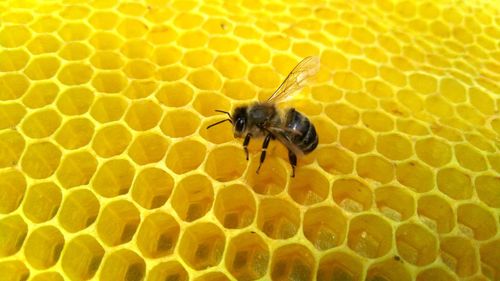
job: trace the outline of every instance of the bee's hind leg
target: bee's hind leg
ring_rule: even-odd
[[[264,161],[266,157],[266,152],[271,139],[273,138],[273,135],[269,133],[265,138],[263,142],[261,155],[260,158],[260,162],[256,172],[258,174],[262,164]]]
[[[246,159],[248,162],[249,158],[248,145],[252,136],[250,133],[248,133],[245,138],[243,143],[243,147],[246,155]]]
[[[292,176],[290,177],[295,177],[295,168],[297,164],[297,157],[295,153],[291,150],[289,149],[288,151],[289,161],[292,167]]]

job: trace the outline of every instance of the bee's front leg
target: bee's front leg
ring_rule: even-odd
[[[248,145],[252,136],[250,133],[248,133],[245,138],[243,143],[243,147],[246,154],[246,159],[248,162],[249,158]]]
[[[256,172],[258,174],[262,164],[264,161],[266,157],[266,152],[271,139],[273,138],[273,136],[270,132],[265,138],[262,146],[262,150],[260,160],[260,162]]]

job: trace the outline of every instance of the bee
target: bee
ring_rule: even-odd
[[[288,156],[292,169],[292,177],[295,177],[295,168],[297,164],[297,155],[301,156],[310,153],[317,147],[319,139],[314,126],[308,118],[293,108],[282,110],[277,109],[278,104],[290,98],[300,89],[305,86],[306,82],[319,71],[320,61],[318,57],[314,56],[310,56],[305,58],[295,66],[285,79],[272,95],[264,102],[257,102],[253,104],[236,107],[232,113],[220,110],[216,111],[227,115],[229,118],[217,122],[208,126],[207,129],[225,122],[230,122],[233,127],[234,138],[244,138],[243,147],[246,154],[246,158],[248,161],[248,146],[251,138],[264,138],[259,165],[256,171],[257,175],[266,157],[266,151],[271,140],[277,140],[283,144],[288,150]]]

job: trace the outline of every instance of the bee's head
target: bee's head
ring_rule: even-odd
[[[245,133],[247,126],[247,109],[246,105],[241,107],[237,107],[234,111],[232,115],[232,120],[234,137],[239,138],[243,137],[244,132]]]
[[[241,107],[237,107],[233,112],[233,114],[230,114],[229,112],[221,110],[216,110],[214,111],[222,113],[227,114],[229,118],[219,121],[208,126],[207,129],[225,122],[230,122],[233,126],[233,132],[235,137],[238,138],[242,137],[246,130],[247,126],[247,109],[246,105]]]

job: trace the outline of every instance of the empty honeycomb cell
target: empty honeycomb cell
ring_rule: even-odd
[[[333,76],[333,83],[340,88],[344,90],[351,91],[358,91],[362,89],[362,82],[360,78],[355,74],[351,72],[343,71],[337,71]]]
[[[200,123],[200,119],[198,115],[189,110],[185,109],[175,109],[166,112],[164,117],[159,126],[163,133],[168,136],[174,138],[185,137],[192,134],[197,130]]]
[[[395,172],[394,165],[388,161],[384,158],[374,155],[367,155],[365,156],[361,156],[357,159],[356,168],[357,174],[362,177],[371,179],[377,181],[381,183],[385,183],[389,182],[394,179]]]
[[[493,146],[488,140],[484,138],[484,136],[477,134],[469,134],[464,137],[467,141],[478,149],[483,150],[484,152],[488,152],[492,153],[496,151],[495,150]]]
[[[435,280],[444,281],[455,281],[456,279],[452,273],[449,273],[445,268],[439,267],[431,267],[419,272],[416,278],[417,281]]]
[[[31,38],[32,34],[30,30],[26,26],[22,25],[11,25],[7,26],[3,26],[0,32],[0,45],[6,48],[12,48],[19,47],[25,45],[27,41]]]
[[[491,168],[497,172],[498,173],[500,173],[500,156],[494,155],[488,155],[488,160]]]
[[[318,171],[312,169],[304,168],[298,170],[294,179],[290,181],[290,185],[288,188],[288,192],[292,199],[296,202],[302,205],[312,205],[323,201],[327,198],[329,191],[329,180]]]
[[[35,179],[41,179],[46,178],[52,175],[55,171],[59,165],[62,153],[58,147],[50,142],[42,141],[43,142],[32,143],[28,146],[21,160],[21,166],[23,171],[29,176]]]
[[[477,109],[484,114],[488,115],[492,115],[495,111],[495,107],[494,102],[488,94],[483,91],[482,91],[477,88],[471,88],[468,93],[471,104]]]
[[[254,221],[256,212],[256,203],[254,198],[247,186],[237,184],[225,187],[218,191],[215,201],[213,211],[216,217],[223,226],[228,229],[243,228],[248,226]]]
[[[244,153],[240,146],[233,145],[223,145],[225,146],[220,146],[210,151],[207,157],[205,164],[205,170],[209,176],[218,181],[223,182],[230,181],[241,177],[247,166],[245,159]],[[233,165],[225,165],[230,162]]]
[[[438,117],[447,118],[445,117],[452,116],[454,114],[452,105],[450,104],[443,98],[439,95],[435,94],[437,95],[432,95],[427,97],[425,100],[425,107],[428,112]]]
[[[132,134],[127,130],[127,128],[120,124],[112,124],[110,125],[101,127],[97,132],[93,140],[92,147],[95,152],[100,156],[106,158],[121,154],[128,146],[131,141]]]
[[[336,141],[337,137],[337,128],[326,119],[321,117],[314,117],[309,120],[314,124],[317,133],[319,137],[319,144],[328,144],[333,142]]]
[[[457,209],[457,222],[462,230],[466,234],[471,234],[475,239],[480,240],[486,240],[494,236],[497,232],[497,224],[495,223],[495,219],[493,215],[479,205],[472,203],[468,204],[464,204],[460,205]]]
[[[177,41],[180,47],[181,46],[185,48],[192,49],[206,46],[206,45],[208,41],[208,37],[206,33],[204,31],[200,30],[193,30],[191,31],[187,31],[183,33],[179,36],[178,41]]]
[[[21,124],[24,134],[31,138],[44,138],[52,135],[59,126],[61,122],[61,117],[56,110],[49,109],[42,109],[37,111],[33,111],[30,115],[25,118]]]
[[[120,249],[105,257],[105,258],[100,269],[99,279],[105,281],[117,281],[119,280],[136,281],[144,280],[143,279],[145,275],[146,267],[144,259],[137,254],[133,251],[128,249]]]
[[[210,92],[208,93],[199,93],[195,98],[192,103],[192,104],[196,111],[197,111],[204,116],[220,115],[221,113],[214,110],[228,110],[231,106],[230,101],[225,97],[221,95],[214,93]]]
[[[256,153],[255,155],[252,155],[250,162],[247,169],[246,178],[247,182],[256,193],[261,194],[267,194],[272,195],[280,193],[285,188],[288,178],[287,170],[286,169],[282,162],[280,162],[276,157],[267,156],[265,163],[263,164],[259,173],[256,172],[258,168],[259,164],[259,159]],[[246,166],[246,162],[242,163]],[[268,151],[272,151],[271,149]]]
[[[209,142],[216,144],[220,144],[232,141],[234,140],[232,129],[232,125],[230,123],[226,122],[223,124],[213,127],[207,130],[206,127],[219,121],[220,117],[216,118],[206,118],[204,122],[200,125],[200,129],[199,133],[201,137]]]
[[[167,167],[177,174],[183,174],[188,172],[197,168],[201,165],[205,158],[206,153],[206,149],[205,145],[195,140],[184,140],[177,143],[173,144],[168,153],[166,157],[166,163]]]
[[[367,81],[365,87],[369,94],[375,97],[376,98],[390,98],[394,96],[394,94],[393,90],[390,85],[382,81],[376,80],[370,80],[372,81]]]
[[[135,59],[148,58],[152,53],[154,49],[150,43],[146,40],[142,39],[133,39],[124,43],[120,50],[124,55],[130,59]]]
[[[159,281],[166,280],[185,281],[189,281],[189,274],[186,270],[182,265],[182,264],[175,260],[164,262],[158,264],[149,270],[148,274],[147,281]]]
[[[5,72],[14,71],[18,71],[24,68],[28,62],[30,55],[26,51],[21,49],[7,50],[9,49],[0,51],[0,71]]]
[[[224,255],[224,251],[226,240],[225,236],[221,229],[214,224],[205,222],[203,223],[192,224],[184,229],[179,245],[178,252],[181,258],[192,268],[196,270],[200,270],[219,265]]]
[[[250,44],[245,44],[240,47],[240,51],[243,56],[251,63],[256,64],[267,63],[270,59],[270,53],[268,49],[258,44],[252,43],[248,43]]]
[[[186,69],[178,65],[174,65],[172,66],[168,66],[162,67],[157,69],[155,75],[156,80],[165,81],[169,82],[181,80],[187,73]]]
[[[122,91],[126,87],[127,83],[127,79],[124,74],[116,72],[97,72],[92,79],[92,84],[96,89],[98,91],[104,93],[118,93]]]
[[[24,150],[26,144],[24,139],[22,135],[16,131],[11,130],[0,133],[0,168],[3,168],[13,166],[18,163],[22,153]]]
[[[452,153],[450,145],[443,141],[432,137],[428,137],[430,138],[420,139],[415,142],[415,147],[416,155],[423,161],[427,164],[433,167],[441,167],[450,162],[452,157]]]
[[[482,272],[492,280],[497,279],[500,275],[500,267],[497,262],[500,257],[499,252],[500,254],[500,240],[496,239],[481,245],[480,249],[481,268]]]
[[[149,78],[153,76],[155,72],[155,66],[151,63],[145,60],[141,59],[128,60],[123,69],[123,70],[127,77],[133,79],[145,79]]]
[[[460,105],[456,107],[456,109],[458,114],[461,119],[470,124],[476,126],[482,126],[485,124],[485,120],[483,115],[474,108],[472,106],[466,105]]]
[[[419,193],[424,192],[431,190],[434,186],[434,175],[431,169],[417,161],[410,161],[401,163],[396,166],[396,176],[398,181],[402,184]]]
[[[386,66],[383,66],[379,68],[379,74],[383,80],[393,85],[398,87],[402,87],[406,85],[407,83],[407,77],[399,70],[398,69]],[[375,92],[375,93],[379,94],[381,93],[377,92],[377,88],[374,88]]]
[[[63,277],[58,272],[52,271],[54,272],[49,271],[47,272],[43,272],[33,276],[31,279],[31,280],[36,281],[64,281]]]
[[[224,273],[213,271],[215,272],[209,272],[205,274],[201,275],[193,280],[198,281],[228,281],[230,280]]]
[[[419,198],[417,202],[417,212],[421,221],[422,221],[432,230],[442,234],[450,232],[455,226],[455,216],[453,211],[450,205],[446,200],[439,196],[435,195],[426,195]]]
[[[90,89],[83,87],[72,87],[59,94],[56,103],[58,110],[62,113],[66,115],[78,115],[86,113],[89,109],[94,99],[94,94]]]
[[[90,48],[86,45],[82,43],[78,42],[70,42],[68,43],[62,47],[58,54],[62,58],[69,61],[76,61],[85,59],[90,56],[91,52]]]
[[[415,201],[411,194],[402,188],[394,186],[385,186],[375,189],[375,203],[380,212],[387,217],[396,221],[403,221],[408,219],[412,217],[415,213]]]
[[[56,264],[59,259],[62,250],[64,246],[64,237],[56,227],[48,225],[37,228],[31,232],[26,240],[24,250],[24,256],[31,266],[37,269],[46,269]]]
[[[345,241],[347,226],[347,219],[340,209],[327,206],[320,206],[322,207],[312,208],[305,212],[303,222],[303,231],[305,236],[314,246],[317,250],[327,250],[341,245]]]
[[[129,242],[132,238],[136,231],[140,222],[140,214],[137,208],[131,202],[124,200],[118,200],[109,203],[101,210],[96,226],[97,233],[102,241],[109,246],[115,246]]]
[[[257,217],[257,227],[269,237],[273,239],[288,239],[295,236],[300,226],[300,217],[299,210],[291,203],[285,200],[276,198],[266,198],[260,200]]]
[[[373,136],[369,132],[364,129],[355,127],[347,127],[340,130],[339,136],[339,140],[342,145],[346,148],[358,154],[360,154],[372,151],[375,145],[375,140]]]
[[[123,44],[123,40],[118,36],[114,33],[110,32],[99,32],[100,31],[93,33],[93,34],[89,39],[90,44],[98,51],[107,51],[114,50],[120,48]]]
[[[187,78],[190,83],[197,88],[201,90],[212,90],[216,91],[221,89],[222,83],[221,79],[217,73],[213,70],[208,68],[201,68],[190,73]]]
[[[434,234],[422,225],[413,223],[407,223],[399,226],[396,231],[395,236],[396,245],[400,256],[406,261],[417,266],[423,266],[431,263],[438,257],[438,242]]]
[[[158,168],[151,167],[140,171],[137,176],[134,182],[131,193],[133,200],[146,209],[158,208],[164,204],[170,196],[174,183],[173,178],[166,172]]]
[[[137,238],[137,245],[144,257],[155,258],[163,257],[172,254],[177,243],[180,231],[180,227],[176,220],[173,217],[166,213],[160,212],[156,212],[145,217],[138,231]]]
[[[156,48],[155,48],[153,52],[152,57],[153,62],[159,66],[163,66],[173,64],[179,61],[182,57],[182,51],[178,48],[174,46],[160,46]]]
[[[386,114],[379,111],[366,111],[362,113],[361,119],[362,121],[365,126],[375,131],[380,132],[387,132],[393,130],[394,126],[394,122],[391,118],[391,117]]]
[[[412,280],[412,276],[410,272],[410,268],[396,260],[392,258],[377,263],[371,264],[367,270],[365,280],[370,281],[386,280],[391,281],[399,280],[400,281],[408,281]]]
[[[208,43],[208,47],[213,50],[217,51],[221,53],[230,52],[236,50],[238,47],[238,41],[237,41],[230,37],[212,35],[209,39]]]
[[[61,68],[58,73],[58,80],[62,83],[69,86],[74,85],[79,85],[87,83],[91,78],[93,72],[92,68],[88,65],[80,63],[68,63]]]
[[[309,249],[302,245],[294,243],[282,246],[275,250],[273,254],[270,268],[271,270],[271,280],[313,280],[314,271],[313,270],[315,263],[313,255]]]
[[[5,257],[10,256],[18,252],[21,248],[25,240],[28,230],[28,226],[19,215],[14,215],[10,216],[7,216],[0,219],[0,229],[2,229],[2,234],[0,237],[0,257]]]
[[[159,102],[167,106],[174,107],[181,107],[189,103],[193,97],[194,90],[188,85],[184,83],[180,82],[175,82],[175,83],[163,85],[156,93],[155,95]]]
[[[60,127],[55,136],[55,140],[62,146],[66,149],[70,150],[77,149],[86,145],[90,142],[94,133],[94,125],[91,121],[84,117],[76,117],[68,120]]]
[[[441,192],[452,198],[456,200],[462,200],[471,198],[473,192],[473,188],[471,179],[469,175],[456,168],[445,168],[437,171],[436,178],[437,186]]]
[[[22,281],[27,280],[30,274],[29,270],[24,263],[18,260],[6,260],[0,262],[0,272],[2,272],[2,277],[9,281]]]
[[[107,197],[114,197],[122,194],[126,194],[131,186],[135,171],[135,170],[131,163],[126,159],[111,159],[101,165],[92,180],[92,186],[95,191],[102,196]],[[88,174],[92,176],[93,172]]]
[[[401,132],[414,136],[421,136],[428,135],[429,133],[429,128],[417,121],[409,119],[404,120],[402,119],[398,119],[397,122],[397,127]]]
[[[243,78],[247,72],[247,67],[246,62],[242,60],[242,59],[235,55],[221,55],[216,57],[213,63],[215,68],[225,77],[230,79]],[[253,54],[257,56],[259,54]]]
[[[276,89],[279,84],[281,79],[280,78],[274,69],[266,66],[254,66],[249,70],[248,77],[249,81],[253,83],[256,86],[266,89]]]
[[[61,265],[62,269],[71,280],[88,280],[94,277],[104,255],[104,249],[95,238],[87,234],[77,236],[67,243],[61,258]]]
[[[56,214],[60,206],[62,198],[62,194],[60,188],[55,184],[51,182],[46,182],[44,183],[38,183],[30,186],[24,199],[23,206],[23,212],[26,217],[30,220],[35,223],[41,223],[49,220],[53,218]]]
[[[245,100],[254,98],[256,96],[256,92],[253,86],[249,83],[245,81],[241,81],[235,80],[237,81],[227,81],[224,83],[222,91],[224,95],[232,99],[239,100]]]
[[[373,214],[361,214],[351,219],[348,230],[347,239],[347,245],[355,252],[361,256],[372,259],[380,257],[386,254],[391,249],[392,237],[393,234],[391,225],[385,219]]]
[[[412,154],[413,151],[411,142],[406,138],[399,134],[388,134],[384,135],[379,135],[377,138],[377,150],[383,155],[388,158],[392,160],[403,160],[409,158]]]
[[[29,82],[27,78],[23,75],[18,73],[4,73],[0,78],[0,86],[2,90],[0,93],[0,100],[4,101],[5,100],[12,100],[20,98],[27,90],[29,86]]]
[[[211,181],[204,175],[200,174],[195,174],[184,177],[180,182],[178,182],[172,195],[171,203],[178,216],[183,220],[190,222],[198,219],[204,216],[212,207],[214,195],[214,192]]]
[[[341,148],[336,146],[332,146],[328,147],[321,147],[318,149],[316,154],[318,163],[325,171],[331,174],[348,174],[352,172],[354,164],[354,161],[351,155]]]
[[[441,258],[446,265],[460,277],[462,278],[470,276],[476,273],[479,267],[477,253],[473,244],[472,245],[472,241],[462,237],[456,236],[449,236],[451,237],[442,238],[440,242],[440,254]]]
[[[376,66],[364,60],[358,59],[352,59],[350,62],[350,69],[356,73],[364,78],[371,78],[376,76],[377,74],[377,70]]]
[[[311,95],[313,99],[319,102],[332,102],[336,101],[340,99],[342,94],[340,90],[332,86],[333,85],[320,85],[311,87]],[[327,115],[331,115],[328,111],[333,112],[335,111],[331,110],[324,110],[328,112],[327,113]],[[325,107],[329,109],[330,106]]]
[[[258,234],[246,232],[232,238],[229,242],[226,254],[225,255],[225,263],[228,270],[237,280],[255,280],[263,277],[267,273],[270,257],[270,253],[268,247],[264,242],[264,241]]]
[[[338,280],[361,280],[363,269],[363,265],[360,259],[344,252],[340,251],[335,251],[327,254],[321,258],[317,272],[317,281]]]
[[[43,15],[36,18],[35,18],[33,23],[31,23],[30,28],[39,33],[56,31],[59,27],[61,23],[61,20],[53,15]]]
[[[346,210],[350,212],[360,212],[364,210],[367,210],[371,207],[373,196],[372,192],[367,185],[355,179],[345,178],[347,179],[337,179],[332,185],[332,192],[333,200],[341,207]]]
[[[158,162],[162,160],[168,147],[168,143],[166,139],[159,134],[153,133],[142,133],[144,134],[137,135],[135,139],[131,144],[129,148],[128,153],[131,159],[136,163],[140,165],[145,165],[145,164]]]
[[[288,55],[277,55],[272,58],[272,64],[277,71],[281,74],[284,75],[288,75],[290,72],[290,67],[297,64],[297,60],[292,57]]]
[[[67,188],[71,188],[76,186],[88,184],[90,180],[94,174],[97,166],[97,161],[93,155],[85,151],[80,151],[82,152],[77,152],[66,154],[63,159],[57,171],[56,175],[62,187]]]
[[[204,18],[198,14],[186,12],[185,13],[181,13],[176,16],[173,20],[174,25],[175,25],[180,28],[185,29],[193,29],[202,25]]]
[[[122,117],[127,107],[127,103],[125,99],[117,96],[101,96],[95,100],[90,109],[90,113],[94,119],[101,123],[105,123],[115,121]]]
[[[69,19],[80,19],[84,18],[90,13],[90,9],[87,7],[78,5],[74,5],[74,6],[65,7],[59,14],[60,14],[62,18]]]
[[[460,131],[453,128],[446,126],[436,125],[431,127],[432,132],[437,136],[444,138],[452,142],[454,142],[461,141],[463,138]]]
[[[159,25],[151,27],[147,35],[147,38],[151,43],[156,44],[164,44],[168,43],[177,39],[178,35],[174,28],[162,25]]]
[[[45,82],[39,82],[31,85],[28,91],[24,94],[22,98],[22,102],[26,107],[33,108],[39,108],[51,103],[54,101],[59,91],[59,88],[56,83],[52,82],[48,82],[44,81]]]
[[[500,191],[497,187],[499,186],[500,182],[500,177],[497,177],[489,175],[478,176],[475,180],[475,186],[476,192],[480,200],[487,204],[489,206],[497,209],[500,205]]]
[[[76,41],[81,41],[86,39],[90,36],[91,30],[89,26],[84,23],[74,22],[71,22],[64,24],[58,31],[59,36],[65,41],[67,42]]]
[[[350,106],[346,104],[342,103],[336,103],[338,104],[333,104],[326,107],[325,111],[328,117],[329,117],[339,125],[354,125],[358,122],[359,118],[359,112]]]
[[[486,170],[488,166],[484,157],[481,153],[474,148],[464,144],[457,144],[455,147],[455,155],[458,161],[461,166],[472,171],[476,171],[477,172]]]
[[[440,82],[439,87],[439,93],[441,94],[449,100],[455,103],[458,103],[466,101],[466,90],[465,88],[458,80],[449,78],[444,78],[439,81]]]
[[[92,65],[96,68],[106,70],[111,70],[121,68],[124,64],[124,60],[120,55],[115,52],[111,51],[97,51],[93,53],[94,54],[90,57],[90,61]]]
[[[213,57],[212,53],[207,50],[203,49],[199,49],[201,50],[192,50],[185,52],[182,61],[183,64],[189,67],[196,68],[208,65],[212,63],[213,61]]]
[[[118,24],[117,29],[118,33],[119,33],[126,38],[135,38],[142,37],[147,33],[149,28],[146,24],[139,20],[134,18],[125,18]]]
[[[58,214],[58,218],[59,222],[63,227],[66,230],[73,233],[84,229],[93,224],[98,214],[99,214],[100,206],[99,202],[94,194],[87,189],[78,189],[66,195],[62,205]]]

